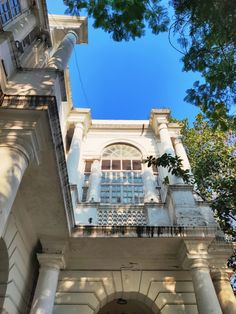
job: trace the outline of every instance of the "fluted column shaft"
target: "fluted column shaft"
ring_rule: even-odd
[[[29,158],[26,152],[23,148],[15,146],[15,147],[11,146],[3,145],[0,148],[0,159],[1,163],[0,168],[0,237],[2,236],[14,201],[20,184],[25,171],[27,167],[29,162]]]

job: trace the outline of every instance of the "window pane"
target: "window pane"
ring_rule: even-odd
[[[133,160],[133,170],[141,170],[141,161],[139,160]]]
[[[122,163],[122,169],[125,170],[131,170],[131,160],[123,160]]]
[[[85,162],[85,172],[91,172],[91,168],[93,161],[92,160],[88,160],[86,161]]]
[[[120,170],[121,168],[121,161],[119,160],[112,160],[112,170]]]
[[[110,160],[102,160],[102,170],[110,170]]]
[[[88,187],[83,187],[82,190],[83,190],[82,193],[82,202],[86,202],[87,197]]]

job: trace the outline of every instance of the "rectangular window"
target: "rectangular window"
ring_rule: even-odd
[[[83,187],[82,190],[82,202],[86,202],[87,198],[88,187]]]
[[[94,160],[86,160],[85,163],[85,171],[83,172],[91,172],[91,168],[93,161]]]
[[[142,169],[141,165],[141,161],[139,160],[134,160],[132,161],[133,165],[133,170],[141,170]]]
[[[122,169],[125,170],[131,170],[131,160],[122,160]]]
[[[120,170],[121,168],[121,161],[119,160],[112,160],[112,170]]]
[[[110,160],[102,160],[102,170],[110,170]]]
[[[15,17],[19,15],[21,11],[20,8],[20,1],[18,0],[1,0],[0,3],[0,20],[2,25],[5,25]]]
[[[101,203],[105,203],[118,204],[120,203],[129,204],[133,203],[138,204],[143,203],[144,199],[143,183],[142,176],[141,172],[129,171],[131,172],[125,171],[118,171],[114,172],[112,171],[102,172],[101,191]],[[106,177],[110,177],[110,182],[106,181]]]

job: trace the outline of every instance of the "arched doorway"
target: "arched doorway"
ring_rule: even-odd
[[[8,278],[9,266],[9,262],[7,248],[3,239],[0,239],[0,313],[6,313],[3,308],[4,302],[7,286]]]
[[[123,299],[119,298],[121,299],[116,299],[110,302],[103,307],[98,313],[99,314],[154,314],[154,312],[144,303],[140,301],[131,299]]]

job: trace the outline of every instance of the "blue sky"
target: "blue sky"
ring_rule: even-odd
[[[88,45],[78,45],[70,61],[70,68],[73,99],[74,107],[88,107],[92,109],[92,117],[95,119],[148,119],[151,108],[170,108],[172,112],[173,117],[180,119],[188,117],[192,122],[199,109],[189,104],[184,102],[185,91],[192,86],[193,82],[199,78],[198,74],[182,72],[182,65],[180,61],[181,55],[171,47],[168,41],[167,34],[162,34],[157,36],[153,35],[149,32],[142,38],[134,41],[117,43],[112,40],[110,35],[98,29],[96,30],[92,27],[92,23],[89,19],[89,40]],[[64,14],[66,8],[63,3],[63,0],[47,0],[49,14]],[[77,62],[80,74],[78,72],[75,58],[77,58]]]

